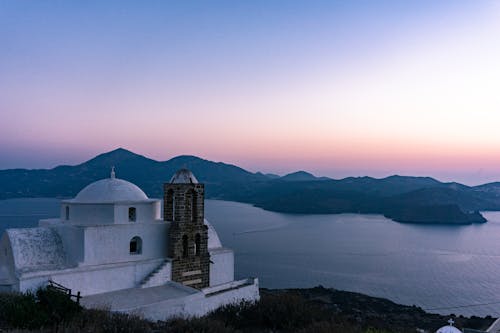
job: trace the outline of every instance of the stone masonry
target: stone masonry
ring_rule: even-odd
[[[171,222],[169,237],[169,255],[172,259],[172,280],[194,288],[201,289],[209,286],[209,279],[210,257],[208,250],[208,229],[204,222],[204,185],[196,183],[166,183],[164,186],[164,220]]]

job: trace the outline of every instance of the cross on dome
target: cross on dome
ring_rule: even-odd
[[[456,322],[451,318],[447,321],[448,325],[442,327],[437,330],[436,333],[462,333],[462,331],[452,325]]]

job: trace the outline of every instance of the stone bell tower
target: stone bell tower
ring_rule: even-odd
[[[172,222],[169,233],[169,255],[172,259],[172,280],[194,288],[201,289],[209,286],[209,278],[210,258],[208,250],[208,228],[204,223],[204,185],[199,183],[192,173],[186,169],[181,169],[171,178],[170,182],[164,184],[164,220]]]

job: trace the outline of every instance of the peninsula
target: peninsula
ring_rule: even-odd
[[[226,200],[249,203],[270,211],[301,214],[327,214],[350,213],[382,214],[396,221],[406,223],[470,224],[487,222],[479,211],[500,210],[500,183],[491,183],[473,187],[455,183],[444,183],[429,177],[413,177],[396,175],[380,179],[369,177],[350,177],[337,180],[324,177],[316,177],[309,173],[302,171],[283,176],[267,175],[259,172],[253,173],[233,165],[205,160],[194,156],[179,156],[166,161],[156,161],[123,149],[119,148],[77,165],[34,170],[22,169],[0,170],[0,199],[23,197],[57,197],[66,198],[74,196],[80,189],[92,182],[105,177],[111,166],[115,166],[120,172],[121,177],[138,185],[151,197],[161,197],[161,184],[165,176],[174,173],[178,168],[186,167],[196,173],[197,177],[206,184],[206,198]]]

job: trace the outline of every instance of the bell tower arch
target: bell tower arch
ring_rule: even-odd
[[[204,185],[199,183],[193,174],[188,169],[181,169],[171,178],[170,182],[164,184],[164,220],[172,222],[169,233],[169,255],[172,259],[172,280],[194,288],[201,289],[209,286],[209,278],[210,258],[208,250],[208,228],[204,223]]]

